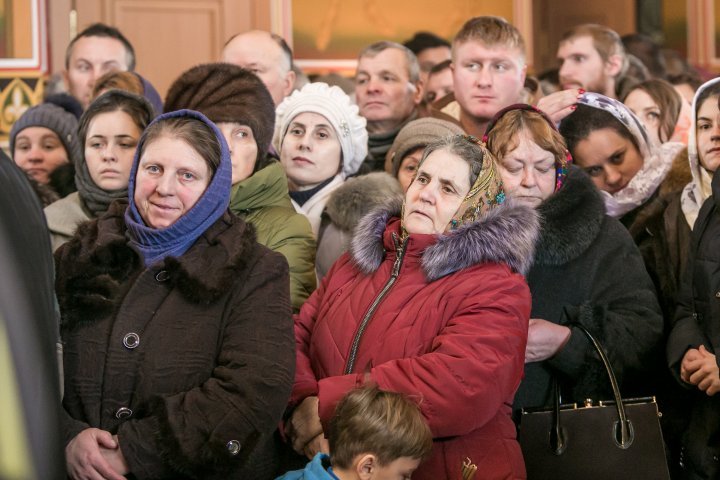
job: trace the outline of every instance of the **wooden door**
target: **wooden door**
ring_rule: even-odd
[[[224,43],[231,36],[239,32],[255,29],[270,30],[270,0],[75,0],[78,32],[94,22],[102,22],[117,27],[132,42],[137,58],[136,71],[148,79],[157,89],[163,98],[172,82],[184,71],[195,65],[219,60]],[[52,51],[52,70],[57,73],[64,68],[65,47],[71,39],[69,17],[72,0],[52,0],[50,13]]]

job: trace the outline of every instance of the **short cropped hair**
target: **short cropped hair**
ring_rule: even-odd
[[[472,18],[465,23],[455,37],[453,41],[453,59],[458,45],[471,41],[477,41],[489,47],[498,46],[504,46],[510,48],[515,48],[519,50],[524,60],[526,55],[525,42],[519,30],[514,26],[501,17],[495,16],[481,16]]]
[[[597,24],[582,24],[572,28],[564,33],[560,40],[561,45],[564,42],[574,38],[588,36],[592,38],[594,47],[604,62],[607,62],[612,55],[619,55],[622,60],[621,69],[617,77],[624,76],[629,66],[629,61],[624,48],[621,38],[618,33],[608,27]]]
[[[342,469],[352,469],[354,459],[361,454],[370,453],[376,456],[380,465],[385,466],[402,457],[409,457],[415,459],[425,459],[432,449],[432,434],[417,405],[399,393],[382,391],[374,386],[354,390],[347,394],[337,406],[328,431],[328,438],[333,466]]]
[[[74,45],[80,39],[86,37],[99,37],[112,38],[121,42],[126,51],[127,69],[132,72],[135,69],[136,61],[134,48],[128,40],[117,28],[100,23],[96,23],[89,26],[81,32],[71,41],[66,50],[65,63],[65,68],[69,69],[71,56]]]
[[[418,82],[420,78],[420,69],[418,60],[414,53],[406,47],[398,43],[390,41],[379,41],[368,46],[363,49],[358,56],[358,59],[365,57],[373,58],[380,53],[388,49],[396,49],[400,51],[405,55],[408,71],[409,80],[414,84]]]

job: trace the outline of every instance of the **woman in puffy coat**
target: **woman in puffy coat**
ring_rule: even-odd
[[[435,438],[432,455],[413,475],[414,479],[460,478],[463,460],[469,457],[486,479],[525,478],[524,465],[511,416],[511,403],[522,375],[530,305],[529,291],[522,274],[529,266],[539,223],[533,210],[524,206],[503,205],[505,197],[490,154],[474,138],[457,135],[429,145],[402,203],[389,204],[364,217],[355,233],[350,251],[341,257],[295,319],[297,368],[291,403],[293,410],[284,430],[296,451],[310,456],[326,448],[323,432],[338,400],[356,386],[372,382],[384,390],[400,392],[416,398]]]
[[[645,371],[652,351],[660,345],[663,323],[655,293],[639,252],[628,232],[618,221],[606,215],[602,198],[590,179],[579,168],[569,165],[571,158],[560,135],[549,118],[533,106],[518,104],[502,109],[489,124],[485,136],[489,149],[498,160],[499,170],[508,198],[530,206],[539,212],[541,220],[540,238],[536,248],[533,265],[527,276],[533,300],[526,355],[525,375],[515,398],[515,408],[550,406],[553,400],[553,378],[560,383],[564,399],[577,402],[590,398],[601,400],[612,398],[612,392],[603,366],[584,334],[572,325],[577,323],[589,330],[604,347],[620,381],[627,375]]]
[[[161,115],[146,130],[138,146],[128,185],[129,202],[117,199],[103,216],[81,226],[75,236],[56,252],[56,290],[61,313],[61,332],[65,347],[64,440],[68,472],[71,478],[102,478],[121,480],[129,473],[134,478],[271,478],[276,469],[272,436],[288,400],[293,374],[294,358],[287,261],[281,256],[256,243],[252,227],[228,211],[232,171],[229,150],[218,128],[198,112],[186,110]]]

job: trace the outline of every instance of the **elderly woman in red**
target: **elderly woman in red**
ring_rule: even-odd
[[[413,474],[414,479],[461,478],[462,461],[469,456],[487,479],[525,478],[524,464],[511,417],[511,403],[522,376],[531,298],[522,274],[529,266],[538,229],[536,214],[526,206],[504,205],[505,196],[490,153],[472,137],[456,135],[427,146],[403,204],[387,205],[364,218],[356,230],[350,251],[341,257],[295,318],[297,368],[291,401],[293,411],[286,425],[286,434],[296,451],[311,456],[318,451],[327,451],[323,430],[341,396],[360,384],[374,383],[384,390],[402,392],[416,399],[433,432],[434,442],[432,457]]]

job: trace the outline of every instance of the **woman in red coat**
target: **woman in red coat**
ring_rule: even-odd
[[[341,397],[356,386],[372,382],[384,390],[404,393],[417,400],[434,436],[433,456],[414,473],[413,479],[460,479],[463,460],[469,457],[484,479],[525,478],[525,469],[511,416],[511,404],[522,375],[531,302],[529,291],[522,274],[529,266],[538,229],[536,214],[526,207],[503,205],[505,197],[490,154],[474,138],[457,135],[428,146],[403,204],[389,205],[366,216],[356,230],[350,251],[341,257],[295,318],[297,368],[291,401],[294,408],[285,430],[296,451],[311,456],[318,451],[327,451],[323,430]]]

